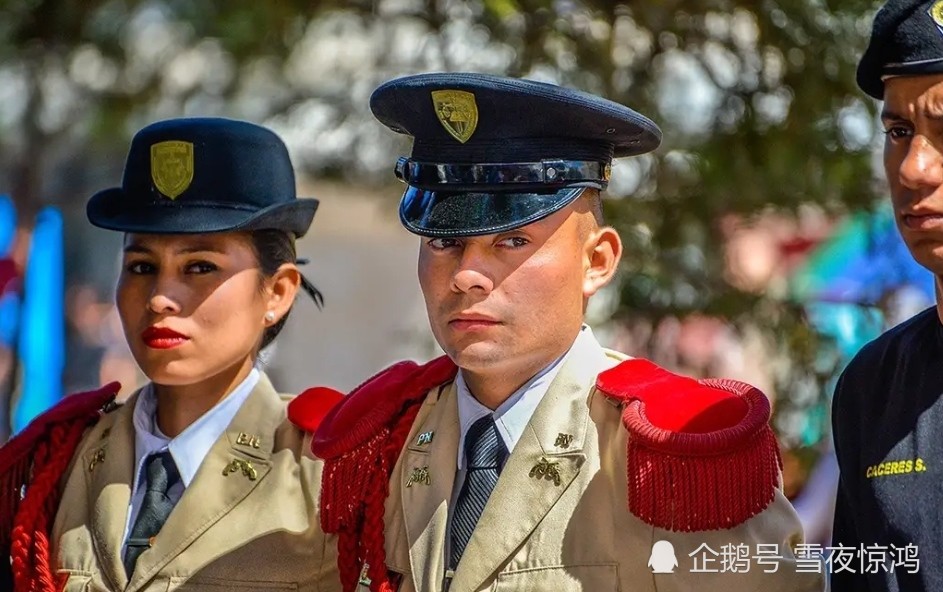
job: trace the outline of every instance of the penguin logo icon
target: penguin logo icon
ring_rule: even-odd
[[[660,540],[654,543],[648,565],[652,570],[653,573],[657,574],[674,573],[674,569],[678,567],[678,563],[672,543],[665,540]]]

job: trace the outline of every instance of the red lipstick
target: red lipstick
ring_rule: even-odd
[[[190,339],[184,335],[165,327],[160,327],[152,326],[143,331],[141,337],[146,345],[154,349],[170,349],[178,346]]]

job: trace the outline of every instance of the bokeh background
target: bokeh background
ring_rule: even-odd
[[[226,2],[205,0],[1,0],[0,5],[0,194],[0,362],[0,440],[64,394],[120,379],[127,394],[144,382],[128,352],[111,302],[121,236],[90,227],[84,216],[84,202],[95,190],[118,184],[131,134],[158,118],[211,115],[248,119],[274,128],[287,142],[298,174],[300,195],[322,199],[311,232],[299,245],[306,273],[326,296],[324,312],[302,297],[283,334],[263,359],[277,387],[291,393],[317,383],[347,390],[392,361],[405,358],[425,360],[439,353],[428,329],[415,275],[417,240],[399,227],[395,208],[402,189],[391,175],[395,157],[408,153],[409,142],[373,121],[366,100],[379,83],[405,73],[461,70],[520,76],[579,88],[622,102],[655,119],[664,128],[664,145],[653,154],[616,162],[605,205],[608,220],[620,230],[627,247],[618,282],[593,301],[588,317],[604,344],[693,375],[735,377],[755,383],[771,396],[784,453],[786,491],[799,510],[812,542],[827,542],[836,472],[828,427],[831,388],[838,371],[866,340],[933,302],[933,278],[911,261],[896,232],[880,165],[881,132],[874,103],[854,86],[855,62],[865,46],[876,3],[863,0],[395,0]]]

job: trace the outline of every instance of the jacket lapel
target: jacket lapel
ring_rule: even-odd
[[[128,583],[121,556],[131,495],[131,483],[134,475],[135,437],[132,417],[139,390],[114,412],[115,418],[111,426],[99,436],[99,442],[90,445],[80,461],[80,468],[87,475],[88,497],[90,510],[89,521],[94,549],[105,578],[120,590]]]
[[[141,554],[126,592],[134,592],[142,588],[165,566],[228,513],[264,480],[271,468],[270,460],[274,443],[273,438],[277,427],[284,417],[284,405],[264,373],[224,433],[215,443],[200,466],[193,480],[172,512],[151,547]],[[246,542],[238,537],[227,537],[228,545],[215,549],[215,555],[205,557],[203,565],[192,565],[192,571],[198,571],[201,567]]]
[[[402,479],[399,485],[411,566],[417,592],[432,592],[440,589],[445,571],[445,540],[447,529],[449,508],[457,466],[457,453],[459,434],[459,424],[455,384],[452,382],[441,390],[437,402],[408,443],[403,459]]]
[[[453,592],[475,591],[507,562],[559,499],[577,475],[585,459],[583,450],[589,415],[589,395],[599,371],[612,364],[588,330],[584,329],[533,415],[524,433],[509,457],[455,573],[451,588]]]

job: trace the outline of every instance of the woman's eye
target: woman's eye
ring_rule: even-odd
[[[205,274],[210,273],[217,270],[219,268],[217,266],[211,263],[207,262],[196,262],[188,265],[187,270],[188,273],[199,274]]]
[[[155,267],[149,263],[141,261],[133,261],[126,264],[125,269],[128,273],[139,275],[153,273]]]

